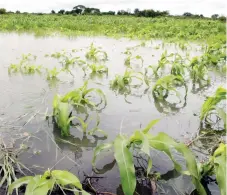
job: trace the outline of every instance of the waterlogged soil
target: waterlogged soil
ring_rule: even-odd
[[[163,45],[161,41],[146,41],[144,46],[139,46],[142,41],[133,41],[125,39],[115,39],[103,37],[79,37],[75,38],[61,37],[41,37],[37,38],[31,35],[10,33],[12,34],[0,34],[0,135],[8,147],[16,147],[20,145],[28,150],[19,157],[21,161],[28,167],[36,169],[38,173],[50,168],[55,169],[66,169],[75,174],[86,184],[89,176],[93,188],[98,192],[111,192],[117,194],[123,194],[121,189],[119,171],[111,152],[104,155],[97,163],[99,174],[93,172],[91,163],[95,147],[105,142],[112,141],[119,132],[130,135],[134,130],[145,126],[153,119],[161,119],[159,123],[152,129],[152,133],[164,132],[180,141],[187,142],[199,131],[200,123],[199,117],[200,109],[207,95],[212,94],[218,86],[225,84],[226,79],[217,73],[211,73],[211,85],[203,89],[193,89],[192,83],[188,82],[188,92],[186,98],[183,90],[179,90],[184,98],[180,104],[171,104],[171,106],[155,101],[150,90],[145,87],[135,88],[126,97],[110,89],[109,83],[116,74],[123,74],[126,68],[124,64],[126,48],[131,48],[132,54],[142,56],[144,60],[144,65],[142,69],[139,61],[133,61],[132,65],[136,70],[141,71],[147,66],[156,64],[165,50],[169,53],[178,53],[184,57],[188,52],[190,57],[202,55],[202,48],[193,43],[187,50],[183,51],[175,44],[167,44]],[[54,127],[51,117],[47,119],[45,113],[52,114],[52,101],[55,94],[64,94],[83,85],[84,80],[88,79],[90,75],[85,75],[78,65],[71,69],[73,76],[69,74],[60,74],[59,81],[53,82],[47,81],[45,73],[31,75],[13,74],[8,74],[8,66],[13,63],[19,63],[19,58],[24,54],[30,53],[37,56],[35,64],[49,68],[54,66],[61,67],[59,61],[44,55],[64,50],[72,53],[73,49],[79,50],[74,55],[86,61],[85,54],[91,43],[108,53],[108,61],[104,63],[109,67],[108,75],[92,78],[89,83],[89,87],[101,88],[107,97],[107,105],[99,110],[100,122],[100,128],[108,132],[108,139],[100,134],[89,136],[84,135],[75,128],[70,129],[72,136],[68,138],[62,138],[59,131]],[[164,155],[153,152],[153,171],[157,171],[164,175],[165,180],[159,181],[155,188],[150,181],[140,180],[136,190],[141,194],[151,194],[152,189],[165,194],[174,194],[191,193],[194,189],[188,177],[179,175],[171,171],[173,165]],[[138,168],[137,174],[139,177],[141,164],[144,158],[140,157],[139,161],[135,163]],[[95,111],[88,111],[89,117],[96,119]],[[181,157],[176,154],[177,160],[182,161]],[[213,191],[219,194],[215,185]],[[174,97],[168,101],[175,101]],[[90,126],[94,126],[95,120]]]

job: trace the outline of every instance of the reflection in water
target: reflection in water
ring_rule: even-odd
[[[197,83],[195,82],[192,83],[192,88],[191,92],[194,94],[196,94],[202,91],[205,91],[210,85],[210,83],[209,82],[205,84],[203,83],[201,82],[203,81],[198,81]],[[198,83],[198,87],[197,85]]]
[[[93,171],[98,174],[103,174],[107,172],[108,171],[112,170],[115,164],[116,164],[116,160],[114,159],[112,162],[105,165],[104,165],[102,169],[99,169],[97,168],[94,170]]]
[[[179,112],[182,108],[186,107],[187,103],[187,93],[186,93],[183,100],[183,104],[180,106],[179,106],[181,102],[181,101],[177,103],[171,103],[167,101],[167,95],[166,97],[162,99],[158,98],[153,94],[154,102],[154,104],[157,110],[161,113],[169,114],[170,113],[175,113]]]
[[[88,136],[84,133],[81,139],[77,137],[72,136],[72,135],[68,137],[64,137],[64,139],[61,135],[61,132],[56,123],[53,122],[53,133],[54,139],[59,148],[63,150],[69,150],[75,153],[75,158],[76,160],[82,158],[83,148],[89,149],[90,148],[95,148],[97,145],[99,140],[105,140],[106,138],[107,137],[92,136]]]

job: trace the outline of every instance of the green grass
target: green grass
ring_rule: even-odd
[[[17,14],[8,14],[6,15],[0,15],[0,31],[6,31],[29,32],[35,33],[37,35],[46,35],[51,34],[54,32],[58,32],[65,35],[100,35],[135,38],[144,39],[158,38],[176,40],[201,41],[207,41],[222,40],[224,43],[226,39],[225,34],[225,23],[218,21],[206,19],[179,19],[170,17],[154,18],[148,18],[128,16],[77,16],[65,15],[61,16],[55,15],[47,15]]]

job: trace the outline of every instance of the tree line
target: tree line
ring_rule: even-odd
[[[192,18],[208,18],[206,17],[205,17],[201,14],[193,14],[189,12],[186,12],[181,15],[175,16],[170,15],[169,12],[170,11],[162,11],[150,9],[140,10],[137,7],[133,12],[126,10],[120,10],[116,12],[115,11],[101,12],[100,9],[96,8],[86,7],[83,5],[77,5],[71,10],[67,10],[61,9],[58,11],[52,10],[50,14],[67,15],[114,15],[135,16],[138,17],[161,17],[166,16]],[[214,14],[210,17],[215,20],[227,21],[225,16],[221,16],[218,14]],[[7,9],[2,8],[0,8],[0,14],[15,13],[13,12],[5,10]],[[35,13],[34,14],[42,15],[45,13]],[[19,11],[14,12],[17,14],[18,14],[22,13]],[[27,14],[27,12],[22,12],[25,14]]]

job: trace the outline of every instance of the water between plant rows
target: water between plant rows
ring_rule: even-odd
[[[8,147],[13,147],[24,143],[24,147],[29,146],[30,150],[20,156],[21,161],[29,167],[42,171],[48,168],[61,169],[67,169],[79,176],[81,182],[85,177],[85,175],[103,177],[96,180],[93,185],[101,191],[106,191],[121,194],[120,186],[120,178],[117,165],[114,162],[113,155],[107,155],[98,161],[97,166],[103,174],[96,175],[92,171],[91,161],[93,154],[93,149],[101,143],[113,140],[120,130],[123,133],[130,135],[134,130],[144,126],[154,119],[160,118],[162,120],[153,128],[152,133],[164,132],[176,139],[182,141],[187,141],[198,132],[200,122],[199,118],[200,108],[207,95],[212,94],[217,87],[225,83],[225,79],[217,74],[211,72],[211,86],[198,91],[192,90],[192,84],[188,83],[188,93],[185,101],[175,107],[170,108],[166,107],[162,107],[153,99],[151,91],[145,92],[146,88],[133,89],[131,94],[126,97],[111,90],[109,86],[109,81],[117,74],[123,74],[126,68],[124,64],[125,57],[124,53],[128,47],[133,47],[141,44],[141,41],[132,41],[125,39],[121,39],[117,40],[103,37],[81,37],[77,38],[55,37],[41,37],[37,38],[31,35],[22,34],[22,35],[12,33],[10,34],[0,34],[0,136],[6,140]],[[51,119],[45,120],[45,112],[51,113],[52,109],[52,101],[55,94],[64,94],[71,90],[82,86],[84,81],[88,78],[80,68],[76,66],[70,71],[76,76],[74,77],[68,74],[61,74],[59,82],[55,83],[48,82],[44,75],[34,74],[35,75],[8,74],[8,66],[12,63],[17,63],[22,54],[26,54],[30,53],[37,56],[35,64],[39,64],[48,67],[60,66],[59,62],[55,59],[45,57],[45,55],[64,50],[69,52],[73,49],[83,49],[74,54],[85,60],[85,54],[91,43],[98,47],[107,52],[109,61],[105,62],[109,69],[108,76],[104,74],[103,78],[95,78],[89,82],[89,87],[96,87],[102,89],[106,96],[108,105],[99,112],[100,120],[100,128],[104,130],[108,133],[108,139],[103,138],[102,135],[92,136],[84,136],[75,128],[70,129],[71,133],[75,137],[66,138],[62,139],[59,132],[54,129]],[[144,67],[157,63],[165,49],[170,53],[178,53],[185,56],[188,51],[191,57],[200,55],[202,54],[201,47],[193,44],[189,50],[183,51],[174,44],[166,44],[163,49],[161,41],[147,41],[145,46],[137,47],[131,51],[135,55],[141,55],[144,60]],[[180,176],[175,178],[159,181],[158,186],[159,192],[164,192],[167,194],[176,194],[186,192],[190,192],[193,188],[186,176]],[[171,170],[172,164],[160,154],[153,153],[153,169],[163,174]],[[135,69],[140,70],[140,63],[136,60],[133,65]],[[96,113],[92,111],[88,113],[90,117],[96,118]],[[91,127],[95,124],[95,120],[91,123]],[[144,190],[143,194],[147,194]]]

